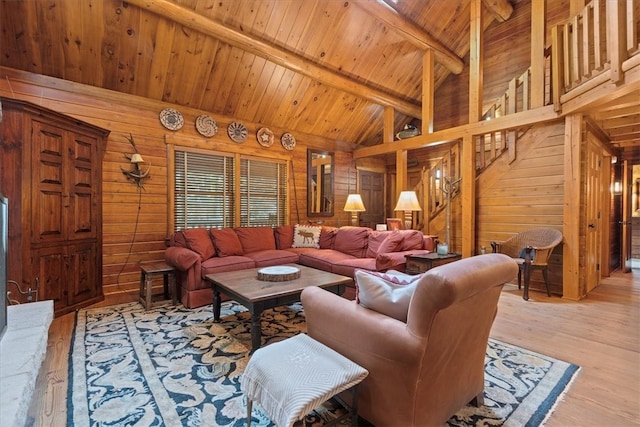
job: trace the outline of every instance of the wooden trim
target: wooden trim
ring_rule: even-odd
[[[530,57],[531,83],[531,89],[530,108],[538,108],[544,106],[544,93],[545,83],[544,79],[545,61],[545,41],[546,27],[545,22],[546,4],[545,0],[532,0],[531,9],[531,53]]]
[[[470,5],[471,14],[470,19],[470,47],[469,56],[470,60],[469,71],[469,123],[478,122],[482,116],[483,80],[483,28],[482,5],[481,0],[471,0]]]
[[[439,131],[429,134],[425,134],[411,138],[393,142],[393,144],[384,144],[368,147],[356,149],[353,153],[354,159],[392,153],[398,150],[407,150],[428,147],[452,142],[468,135],[472,136],[530,125],[536,123],[542,123],[558,119],[559,115],[555,111],[553,106],[547,106],[533,110],[525,111],[500,117],[487,121],[481,121]]]
[[[422,125],[421,134],[433,133],[434,117],[435,79],[434,78],[435,74],[434,69],[434,60],[435,56],[433,50],[430,49],[424,52],[423,57],[422,92]]]
[[[581,161],[580,150],[582,138],[582,116],[578,114],[573,114],[566,117],[565,122],[564,165],[564,195],[565,199],[563,211],[563,233],[564,237],[563,254],[563,299],[578,300],[582,298],[580,290],[580,222],[576,212],[580,212],[581,186]]]
[[[462,253],[463,257],[467,257],[475,255],[476,211],[476,176],[475,159],[476,153],[474,141],[476,139],[470,136],[465,136],[460,146],[461,150],[460,162],[461,166],[461,179],[460,186],[461,190],[462,232]]]
[[[383,113],[383,143],[391,143],[394,139],[394,132],[395,112],[394,108],[390,106],[385,106]]]
[[[624,0],[610,0],[606,2],[606,7],[610,9],[606,15],[607,21],[607,37],[611,68],[610,75],[612,83],[618,83],[623,80],[624,74],[621,69],[622,63],[626,57],[626,19],[624,15],[626,9]]]

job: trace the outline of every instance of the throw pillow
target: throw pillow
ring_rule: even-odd
[[[387,233],[389,234],[385,240],[383,241],[378,249],[378,253],[380,254],[384,253],[395,252],[401,249],[404,240],[404,236],[400,233],[392,231]]]
[[[301,225],[297,224],[294,230],[293,248],[319,248],[319,241],[321,229],[321,226],[317,226]]]
[[[272,250],[276,249],[273,228],[265,226],[260,226],[258,227],[240,227],[234,228],[234,230],[239,239],[245,254],[268,250]]]
[[[421,231],[415,230],[405,230],[400,233],[403,233],[404,237],[400,250],[401,251],[406,251],[411,250],[422,249],[423,241],[423,235]]]
[[[204,228],[195,228],[191,229],[185,229],[183,232],[188,248],[197,253],[198,253],[203,261],[215,256],[215,250],[209,234],[208,230]]]
[[[224,228],[220,229],[211,229],[211,234],[219,257],[238,255],[243,255],[243,249],[240,241],[234,230],[230,228]]]
[[[402,321],[406,323],[410,300],[422,275],[416,275],[412,276],[397,271],[391,270],[385,273],[362,270],[356,270],[355,274],[356,290],[357,293],[356,298],[359,304],[370,309]]]

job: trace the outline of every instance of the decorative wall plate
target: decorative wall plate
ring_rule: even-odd
[[[202,135],[206,137],[210,137],[216,134],[218,129],[216,121],[207,115],[201,115],[196,118],[195,125],[197,131]]]
[[[174,109],[170,108],[165,108],[160,112],[159,117],[161,122],[164,127],[170,130],[178,130],[182,128],[184,124],[184,120],[182,114],[178,111]]]
[[[244,124],[237,122],[233,122],[228,126],[227,131],[230,138],[235,142],[240,143],[245,141],[248,135],[248,131]]]
[[[264,146],[265,147],[269,147],[273,145],[274,139],[274,135],[272,131],[271,131],[267,128],[262,128],[258,130],[257,135],[257,139],[260,145]]]
[[[286,133],[281,136],[281,143],[284,148],[288,150],[292,150],[295,148],[296,142],[295,138],[290,133]]]

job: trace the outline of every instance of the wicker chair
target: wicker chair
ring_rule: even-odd
[[[537,228],[518,233],[507,240],[502,242],[491,241],[491,245],[494,253],[502,253],[514,258],[519,265],[518,278],[518,289],[521,288],[522,275],[524,272],[524,290],[523,299],[529,300],[529,287],[531,271],[537,269],[542,271],[543,276],[546,287],[547,295],[550,296],[548,277],[548,262],[551,254],[556,246],[561,243],[563,236],[561,232],[557,230],[548,228]]]

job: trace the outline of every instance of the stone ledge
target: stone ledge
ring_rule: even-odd
[[[38,374],[46,353],[49,327],[53,319],[53,301],[44,301],[7,307],[7,329],[0,342],[0,383],[2,387],[0,391],[0,419],[3,427],[24,426],[27,418],[27,412],[31,402]]]

